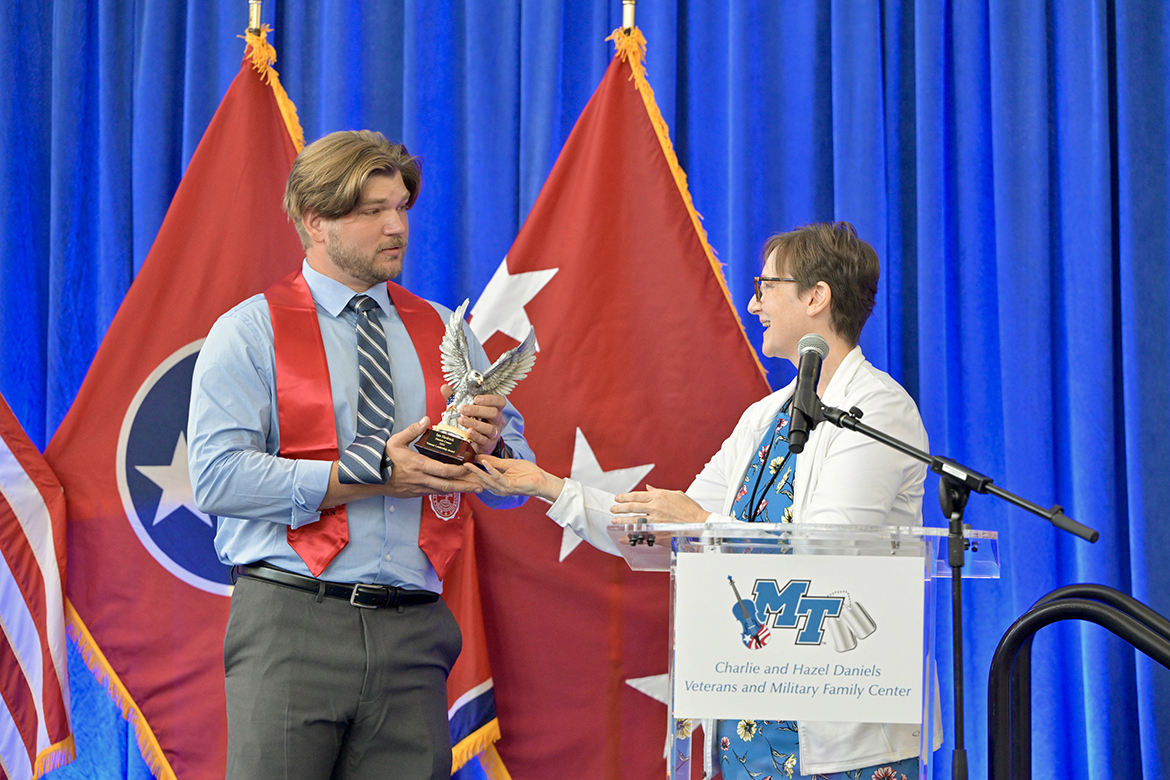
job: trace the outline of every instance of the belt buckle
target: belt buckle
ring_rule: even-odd
[[[361,604],[356,601],[359,592],[373,593],[377,593],[385,590],[383,586],[375,585],[369,585],[362,583],[355,583],[349,601],[350,604],[355,607],[365,609],[377,609],[379,605],[373,604]],[[367,588],[367,591],[361,591],[362,588]]]

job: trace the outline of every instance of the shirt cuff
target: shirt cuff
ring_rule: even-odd
[[[566,512],[570,511],[573,504],[582,502],[582,492],[580,483],[570,478],[564,478],[561,493],[546,511],[546,515],[562,526],[566,526],[571,518],[565,516]]]
[[[332,465],[332,461],[297,460],[294,470],[294,479],[292,499],[292,515],[290,519],[290,527],[295,529],[317,521],[320,516],[320,506],[328,489]]]

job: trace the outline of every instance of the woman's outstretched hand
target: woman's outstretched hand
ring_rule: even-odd
[[[621,515],[613,522],[618,523],[626,523],[641,519],[651,523],[704,523],[710,514],[684,492],[660,489],[647,485],[646,490],[627,493],[615,496],[615,503],[610,510],[614,515]]]
[[[484,486],[495,495],[502,496],[522,495],[539,497],[550,502],[556,501],[562,491],[564,480],[548,473],[535,464],[524,460],[498,458],[488,455],[480,455],[477,460],[486,469],[478,475]]]

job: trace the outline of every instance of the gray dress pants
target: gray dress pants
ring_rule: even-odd
[[[448,780],[451,770],[451,748],[447,717],[446,678],[463,644],[458,626],[442,598],[431,604],[375,609],[358,608],[341,599],[327,597],[242,576],[234,588],[225,640],[225,665],[229,737],[227,780]]]

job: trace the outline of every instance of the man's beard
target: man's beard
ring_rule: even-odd
[[[334,230],[329,232],[326,250],[331,260],[339,269],[356,279],[370,286],[388,281],[400,273],[407,240],[400,236],[391,236],[382,244],[377,247],[373,255],[364,255],[351,245],[344,243]],[[377,261],[378,254],[385,250],[401,246],[403,250],[399,255],[398,262],[387,267],[380,267]]]

